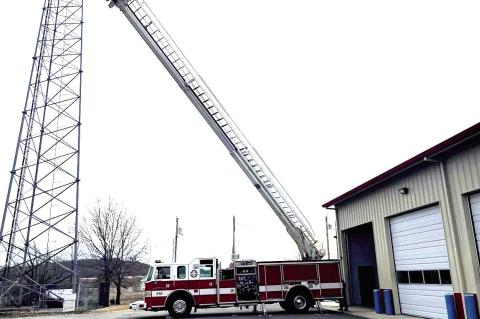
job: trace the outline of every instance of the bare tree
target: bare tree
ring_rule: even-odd
[[[97,261],[96,267],[100,269],[102,274],[102,282],[106,288],[103,292],[104,295],[100,297],[103,306],[108,306],[108,299],[110,283],[113,281],[116,287],[116,303],[119,304],[121,295],[122,282],[124,278],[125,263],[137,261],[147,252],[148,246],[147,242],[141,238],[141,229],[137,224],[135,218],[127,213],[127,211],[120,207],[110,198],[105,206],[99,199],[93,208],[88,210],[88,218],[84,218],[79,230],[81,242],[86,248],[93,259]]]
[[[141,238],[142,230],[137,224],[136,218],[130,214],[125,213],[120,218],[119,222],[121,225],[118,239],[119,249],[116,258],[117,264],[114,270],[113,280],[116,287],[116,304],[120,304],[121,292],[122,287],[127,287],[129,283],[124,282],[125,272],[125,263],[128,262],[131,264],[137,261],[146,253],[149,248],[148,243]]]

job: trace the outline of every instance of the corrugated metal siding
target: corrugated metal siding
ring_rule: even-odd
[[[390,236],[390,230],[388,226],[388,217],[439,203],[442,214],[447,214],[450,210],[443,187],[442,171],[438,163],[426,163],[371,189],[336,206],[338,213],[338,226],[340,231],[370,222],[373,223],[379,281],[381,288],[392,288],[396,291],[395,278]],[[460,260],[462,279],[465,291],[480,293],[479,264],[476,250],[476,246],[467,193],[480,190],[480,145],[473,145],[469,148],[458,151],[446,159],[446,166],[448,186],[453,211],[450,218],[454,228],[453,231],[446,229],[446,237],[449,251],[454,247],[452,236],[456,238],[456,246],[461,247],[462,253],[457,256]],[[401,195],[398,189],[402,187],[409,187],[409,195]],[[341,243],[343,255],[346,249]],[[453,278],[461,272],[452,275]],[[456,268],[451,265],[454,272]]]
[[[383,220],[385,217],[394,215],[438,202],[442,193],[441,175],[437,164],[431,164],[423,168],[416,170],[416,174],[390,181],[372,191],[366,193],[336,207],[339,213],[339,229],[343,230],[375,220]],[[398,189],[402,187],[409,187],[409,195],[404,195],[400,194]]]
[[[468,203],[468,197],[466,194],[480,190],[480,145],[472,145],[472,147],[456,152],[455,155],[449,157],[446,162],[448,180],[452,201],[453,214],[455,225],[454,231],[457,237],[461,251],[459,258],[461,259],[462,271],[464,279],[465,290],[469,292],[475,292],[480,293],[479,263],[476,246],[471,213]]]

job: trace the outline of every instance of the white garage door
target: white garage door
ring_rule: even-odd
[[[436,206],[392,218],[390,222],[394,256],[402,314],[431,318],[447,318],[445,299],[444,294],[454,292],[451,283],[447,250],[443,222],[439,207]]]
[[[480,194],[477,194],[470,196],[470,204],[473,222],[477,244],[478,251],[480,251]]]

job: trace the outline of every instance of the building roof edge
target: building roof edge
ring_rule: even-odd
[[[421,163],[427,158],[435,156],[446,151],[451,148],[456,146],[480,134],[480,122],[463,131],[426,150],[390,169],[371,179],[343,194],[323,204],[322,207],[327,208],[337,204],[361,193],[372,187],[416,166]]]

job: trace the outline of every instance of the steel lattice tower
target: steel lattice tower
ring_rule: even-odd
[[[71,288],[76,281],[79,177],[80,133],[82,65],[83,0],[44,0],[44,3],[24,110],[22,116],[16,151],[0,230],[0,306],[17,305],[34,305],[43,306],[45,299],[55,297],[49,290],[59,288]]]

